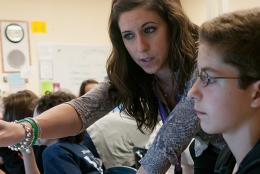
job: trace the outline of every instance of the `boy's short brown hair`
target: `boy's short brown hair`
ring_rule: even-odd
[[[199,34],[200,39],[200,43],[205,43],[210,45],[214,47],[222,56],[224,62],[233,66],[238,69],[240,77],[239,86],[244,89],[248,86],[255,81],[260,79],[260,8],[255,8],[253,9],[243,10],[225,14],[210,21],[206,22],[201,26]]]

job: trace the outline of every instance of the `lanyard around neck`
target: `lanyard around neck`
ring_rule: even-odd
[[[164,123],[162,124],[165,124],[167,120],[167,116],[166,109],[164,105],[159,99],[160,98],[158,98],[159,110],[162,122]],[[180,154],[177,158],[178,161],[176,165],[175,166],[174,173],[177,174],[182,174],[181,160],[181,156]]]
[[[163,122],[164,125],[167,119],[167,115],[168,115],[165,108],[164,104],[158,99],[159,109],[160,114],[162,122]]]

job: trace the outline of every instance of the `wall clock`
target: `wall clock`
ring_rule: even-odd
[[[5,31],[5,35],[8,40],[13,43],[18,43],[22,41],[24,37],[24,30],[22,26],[18,24],[10,24],[6,26]]]

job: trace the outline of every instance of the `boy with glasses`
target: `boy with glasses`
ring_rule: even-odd
[[[256,8],[248,10],[239,11],[223,15],[203,24],[200,30],[200,43],[197,64],[198,66],[197,79],[193,86],[190,90],[188,95],[194,100],[194,108],[199,118],[202,129],[206,132],[212,134],[216,134],[221,133],[226,141],[231,152],[233,152],[229,154],[234,156],[235,162],[238,167],[237,169],[225,167],[214,172],[224,174],[235,172],[238,174],[260,174],[260,79],[260,8]]]

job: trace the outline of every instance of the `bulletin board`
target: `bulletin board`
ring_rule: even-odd
[[[68,44],[39,44],[38,46],[39,68],[40,80],[51,80],[56,83],[57,82],[61,84],[61,88],[68,89],[76,95],[78,94],[79,89],[81,82],[87,79],[92,78],[98,81],[103,81],[106,76],[106,62],[111,50],[109,46],[105,45],[90,45]]]

